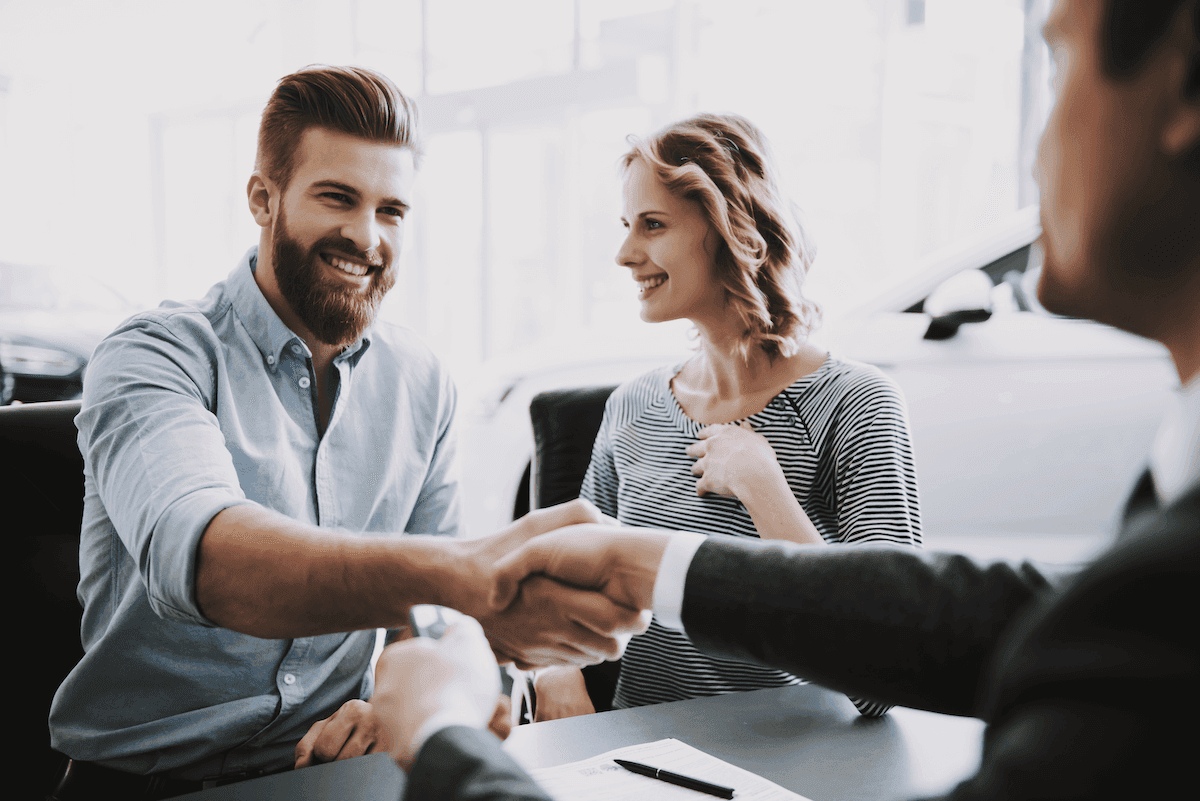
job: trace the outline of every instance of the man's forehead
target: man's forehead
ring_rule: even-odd
[[[320,127],[311,127],[304,132],[299,144],[295,176],[304,184],[310,186],[320,183],[337,184],[354,189],[359,192],[407,193],[415,172],[414,152],[410,146],[375,141]]]

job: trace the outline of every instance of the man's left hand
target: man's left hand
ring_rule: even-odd
[[[386,728],[379,719],[374,708],[365,701],[354,699],[347,702],[330,717],[316,722],[296,746],[294,767],[298,769],[309,765],[340,760],[391,749]]]

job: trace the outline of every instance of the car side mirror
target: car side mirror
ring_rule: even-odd
[[[969,269],[956,274],[939,284],[924,302],[923,309],[931,317],[930,324],[923,338],[929,340],[943,340],[953,337],[962,324],[985,321],[992,316],[992,281],[986,273],[977,269]]]

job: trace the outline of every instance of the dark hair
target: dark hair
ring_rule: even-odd
[[[748,357],[751,348],[758,345],[771,357],[793,355],[820,319],[818,307],[800,292],[814,254],[790,205],[779,189],[767,141],[753,124],[738,115],[700,114],[671,125],[645,140],[631,139],[632,148],[622,159],[626,169],[638,158],[645,162],[672,195],[696,202],[721,240],[715,258],[716,273],[724,288],[727,307],[742,322],[741,352]]]
[[[282,78],[266,104],[259,129],[256,169],[281,187],[287,186],[295,169],[297,148],[303,134],[309,127],[321,127],[369,140],[411,148],[416,159],[420,155],[415,104],[384,75],[365,68],[312,65]]]
[[[1111,78],[1118,79],[1132,77],[1141,67],[1154,48],[1168,35],[1170,27],[1186,0],[1107,0],[1102,23],[1101,42],[1102,64]],[[1200,58],[1190,65],[1188,77],[1188,90],[1190,95],[1200,94]],[[1200,42],[1200,2],[1192,6],[1192,24],[1195,37]]]

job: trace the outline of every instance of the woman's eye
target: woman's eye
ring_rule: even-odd
[[[659,221],[647,219],[645,222],[646,227],[650,230],[654,230],[658,229],[662,227],[662,225]]]

